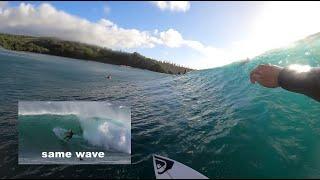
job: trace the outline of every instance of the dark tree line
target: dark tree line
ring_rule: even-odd
[[[55,38],[39,37],[35,37],[19,35],[3,34],[0,33],[0,46],[6,49],[18,51],[23,51],[46,54],[67,57],[79,59],[90,60],[99,62],[112,64],[119,65],[124,65],[142,69],[146,69],[152,71],[163,73],[174,74],[182,74],[193,70],[185,67],[184,67],[171,63],[163,61],[158,61],[144,56],[136,52],[132,53],[122,52],[87,44],[76,42],[66,41]]]

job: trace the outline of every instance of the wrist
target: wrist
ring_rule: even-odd
[[[276,77],[277,81],[277,87],[281,87],[282,85],[283,77],[282,79],[285,68],[282,68],[280,66],[277,72],[277,79]]]

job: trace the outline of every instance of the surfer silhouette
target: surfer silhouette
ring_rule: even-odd
[[[298,65],[290,66],[285,68],[273,65],[260,65],[254,69],[250,74],[250,81],[253,83],[257,82],[263,86],[269,88],[275,88],[280,87],[289,91],[298,93],[303,94],[312,98],[319,102],[320,102],[320,68],[314,68],[307,66],[302,66]]]
[[[65,133],[65,135],[64,139],[69,141],[72,137],[74,133],[73,132],[71,129]]]

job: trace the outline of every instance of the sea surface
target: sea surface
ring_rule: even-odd
[[[60,178],[66,177],[73,178],[81,177],[100,178],[155,178],[152,163],[152,154],[157,154],[171,158],[189,166],[210,178],[320,178],[320,104],[306,96],[286,91],[280,88],[274,89],[268,89],[256,84],[250,84],[249,77],[250,71],[259,64],[268,63],[284,66],[292,64],[301,64],[313,66],[320,66],[320,44],[318,39],[310,42],[300,42],[284,48],[268,52],[254,58],[249,62],[238,62],[222,67],[192,72],[180,76],[163,74],[127,67],[104,64],[88,61],[27,53],[0,50],[0,178],[29,178],[33,177]],[[18,101],[102,101],[115,102],[131,107],[132,119],[132,134],[131,165],[18,165]],[[107,74],[112,74],[112,79],[106,79]]]

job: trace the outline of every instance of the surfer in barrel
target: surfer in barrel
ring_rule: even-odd
[[[72,137],[74,134],[72,130],[71,129],[65,133],[65,135],[64,139],[69,141]]]
[[[269,88],[275,88],[280,87],[289,91],[298,93],[306,95],[320,102],[320,68],[317,67],[313,68],[309,66],[303,65],[291,65],[285,68],[273,65],[267,64],[269,65],[260,65],[253,70],[250,74],[250,79],[253,84],[257,82],[263,86]]]

